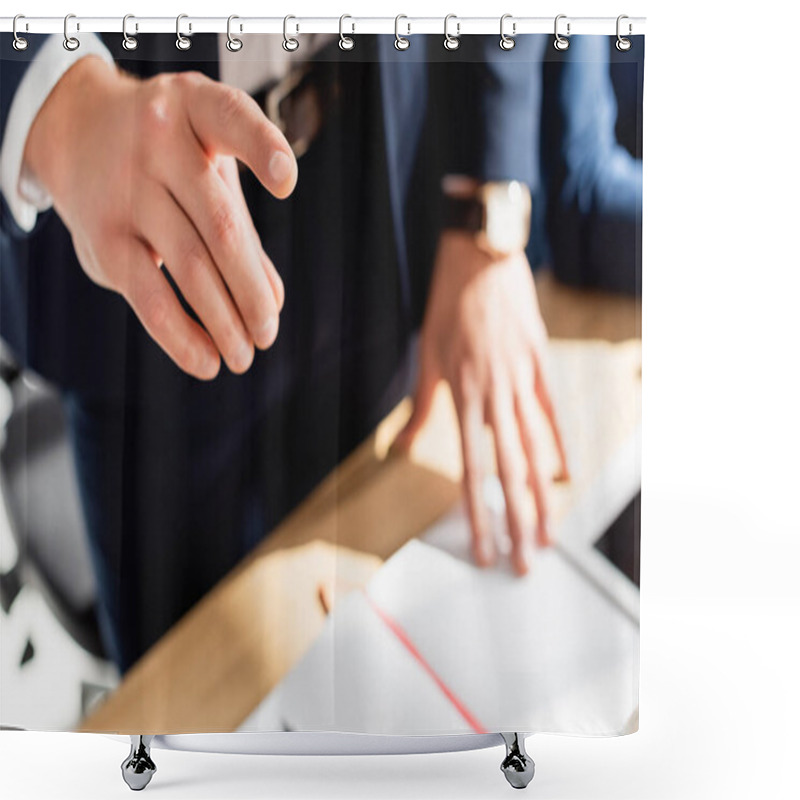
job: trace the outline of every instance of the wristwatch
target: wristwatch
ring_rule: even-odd
[[[530,189],[523,183],[517,180],[481,182],[464,176],[448,175],[441,181],[444,198],[444,228],[472,232],[479,247],[494,257],[500,257],[524,250],[530,234],[531,204]]]

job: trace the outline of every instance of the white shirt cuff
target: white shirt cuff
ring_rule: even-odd
[[[31,231],[35,225],[38,213],[52,207],[52,198],[23,161],[24,151],[30,129],[40,109],[64,73],[80,59],[92,55],[99,56],[110,65],[114,64],[113,57],[97,35],[85,34],[80,37],[80,47],[74,51],[68,51],[62,45],[62,37],[55,35],[50,36],[35,55],[16,90],[10,107],[0,153],[0,190],[15,221],[23,231]]]

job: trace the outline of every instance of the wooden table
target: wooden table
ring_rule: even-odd
[[[410,414],[410,401],[404,401],[382,423],[372,437],[335,470],[312,495],[189,612],[129,670],[119,688],[79,725],[79,730],[130,734],[234,731],[307,650],[325,622],[325,604],[334,604],[340,594],[365,584],[382,563],[411,538],[423,532],[460,497],[460,446],[449,391],[441,385],[430,420],[409,455],[390,454],[389,445]],[[640,363],[641,304],[635,299],[560,287],[546,272],[536,278],[542,312],[552,337],[570,342],[553,342],[555,359],[604,353],[601,361],[613,367],[603,383],[613,396],[607,403],[616,409],[611,440],[639,422],[638,386]],[[569,504],[579,485],[557,490],[554,506],[556,518]],[[561,411],[562,425],[569,426],[571,409]],[[599,342],[576,344],[575,339]]]

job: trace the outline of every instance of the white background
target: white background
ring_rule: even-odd
[[[527,740],[538,771],[527,793],[542,800],[574,798],[798,798],[800,631],[800,466],[800,304],[797,48],[800,24],[797,4],[598,2],[492,4],[486,0],[406,2],[348,0],[346,6],[300,0],[280,5],[239,0],[230,8],[219,0],[159,1],[84,0],[80,3],[21,0],[3,14],[164,15],[341,15],[497,15],[648,16],[645,83],[643,547],[642,566],[641,731],[634,736],[604,741],[540,735]],[[442,755],[332,758],[217,756],[155,751],[159,772],[146,792],[159,798],[482,798],[511,796],[499,768],[501,749]],[[129,796],[118,769],[128,746],[103,737],[72,734],[4,733],[0,735],[0,785],[7,798],[101,798]]]

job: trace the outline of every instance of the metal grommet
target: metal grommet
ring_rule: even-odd
[[[138,40],[134,37],[129,36],[127,33],[127,20],[136,18],[132,14],[128,14],[123,17],[122,28],[122,34],[123,38],[122,43],[123,48],[128,51],[134,51],[138,46]],[[138,30],[138,25],[136,25],[136,30]]]
[[[236,15],[232,15],[228,17],[227,26],[227,35],[226,48],[231,52],[237,52],[242,49],[243,45],[242,40],[232,35],[231,30],[231,25],[232,21],[240,18]],[[240,32],[242,31],[242,27],[240,24]]]
[[[567,19],[567,15],[560,14],[555,17],[554,28],[554,33],[555,37],[554,44],[555,50],[564,51],[569,48],[569,39],[561,36],[558,29],[560,19]],[[567,22],[567,38],[570,34],[570,22]]]
[[[288,52],[293,52],[297,50],[299,46],[299,41],[295,38],[289,37],[287,30],[289,20],[293,20],[297,18],[291,15],[287,15],[284,19],[283,32],[284,40],[282,44],[283,48]],[[296,25],[296,31],[299,32],[299,27]]]
[[[631,49],[632,44],[630,39],[623,37],[620,31],[622,19],[629,19],[628,15],[620,15],[617,19],[616,29],[617,39],[615,45],[618,51],[625,52]],[[632,25],[629,21],[628,26],[628,34],[632,34]]]
[[[400,35],[399,30],[399,23],[401,19],[408,19],[406,15],[400,14],[395,19],[395,38],[394,47],[399,51],[407,50],[410,46],[410,40],[407,38]],[[407,23],[407,35],[411,34],[410,23]]]
[[[19,14],[13,17],[12,29],[13,37],[12,45],[14,49],[20,52],[26,50],[29,44],[28,40],[18,35],[17,28],[18,20],[27,18],[23,15]],[[27,29],[27,22],[26,24],[26,31]]]
[[[343,24],[345,19],[353,19],[349,14],[345,14],[340,17],[339,24],[339,48],[344,51],[349,51],[354,48],[355,42],[353,38],[349,36],[345,36],[343,32]],[[352,23],[352,31],[354,34],[356,24]]]
[[[449,14],[445,17],[444,26],[444,38],[443,45],[447,50],[452,51],[457,50],[460,46],[460,22],[457,21],[456,26],[456,36],[450,35],[448,31],[448,24],[450,19],[457,19],[457,15],[453,14]]]
[[[64,19],[64,37],[63,46],[67,51],[76,51],[80,45],[80,41],[75,37],[69,35],[68,28],[69,20],[76,18],[76,14],[67,14]],[[76,28],[79,29],[79,24]]]
[[[188,18],[188,14],[179,14],[176,19],[176,48],[182,51],[186,51],[190,49],[192,45],[191,39],[183,35],[180,30],[180,24],[182,19]],[[191,22],[188,29],[191,31]]]
[[[506,19],[512,19],[512,14],[504,14],[500,20],[500,40],[499,45],[502,49],[507,51],[513,49],[515,45],[515,41],[513,37],[516,36],[516,23],[512,21],[512,32],[511,36],[506,35],[504,31],[504,24]]]

